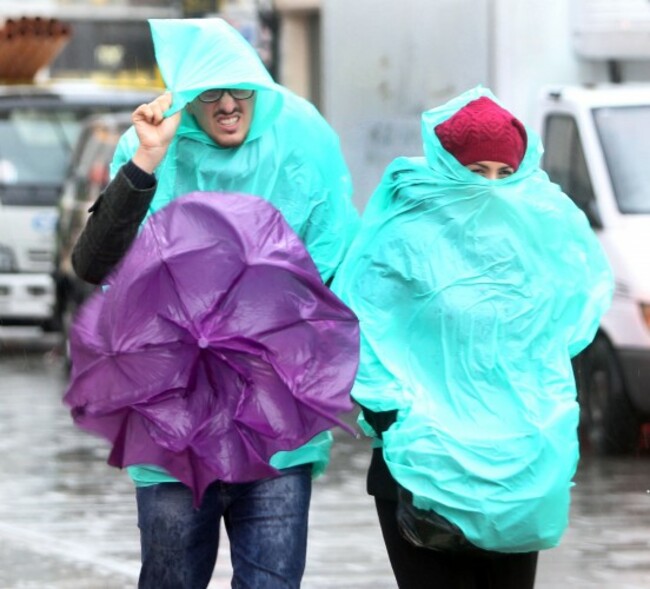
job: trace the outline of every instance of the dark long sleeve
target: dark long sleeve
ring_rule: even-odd
[[[377,434],[379,438],[382,438],[382,434],[396,421],[397,415],[397,410],[377,412],[371,410],[362,405],[360,405],[365,420],[373,429]]]
[[[373,451],[367,477],[366,486],[368,494],[380,498],[393,501],[397,501],[397,485],[389,470],[383,455],[383,450],[380,446],[373,449]],[[380,439],[384,433],[395,421],[397,416],[397,410],[377,412],[372,411],[365,407],[361,406],[364,418],[375,431]]]
[[[100,284],[122,258],[131,245],[146,214],[156,189],[155,178],[140,169],[130,161],[121,168],[90,209],[91,215],[72,252],[72,264],[76,273],[81,279],[94,284]]]

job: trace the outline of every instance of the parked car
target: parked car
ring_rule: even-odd
[[[54,279],[56,286],[55,319],[61,326],[66,353],[68,331],[75,313],[82,303],[94,290],[95,286],[85,282],[76,275],[72,267],[71,254],[75,243],[85,225],[89,215],[88,210],[108,183],[109,179],[109,167],[119,138],[131,125],[131,111],[91,117],[85,121],[72,157],[59,204],[56,234]]]

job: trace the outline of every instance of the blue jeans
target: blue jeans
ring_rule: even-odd
[[[208,586],[215,566],[219,542],[219,527],[222,516],[229,539],[233,572],[232,589],[299,589],[305,566],[309,504],[311,496],[311,465],[304,465],[283,470],[280,476],[247,483],[224,483],[217,481],[208,487],[200,508],[194,509],[190,489],[181,483],[167,483],[137,488],[138,522],[141,538],[142,565],[138,587],[142,589],[203,589]]]

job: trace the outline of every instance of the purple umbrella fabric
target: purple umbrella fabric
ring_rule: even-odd
[[[278,451],[295,449],[335,424],[347,428],[337,416],[352,409],[350,393],[358,365],[359,334],[357,318],[325,285],[302,242],[274,206],[257,197],[240,194],[197,192],[178,198],[149,218],[124,259],[107,280],[109,288],[92,296],[81,309],[73,325],[70,338],[72,369],[70,384],[64,398],[78,427],[106,438],[113,444],[108,463],[118,467],[139,464],[159,465],[192,489],[198,505],[205,489],[212,481],[245,482],[277,473],[268,460]]]

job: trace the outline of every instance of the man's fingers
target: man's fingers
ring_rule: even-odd
[[[142,104],[135,109],[132,114],[131,119],[134,124],[140,121],[145,121],[149,119],[150,115],[150,110],[148,104]]]
[[[132,114],[132,122],[147,122],[154,125],[158,125],[163,121],[165,112],[171,107],[172,99],[170,93],[166,93],[153,100],[152,102],[140,105]]]
[[[165,93],[157,98],[149,104],[151,111],[152,117],[151,122],[155,124],[160,124],[164,118],[164,114],[171,106],[171,102],[172,102],[170,93]]]

